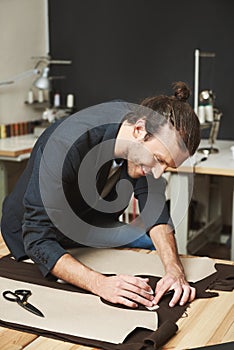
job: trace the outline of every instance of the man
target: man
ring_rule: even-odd
[[[195,289],[189,286],[179,259],[174,234],[174,229],[165,205],[164,182],[160,175],[169,167],[177,167],[195,152],[200,140],[199,121],[191,107],[185,102],[189,96],[189,91],[185,83],[176,83],[174,97],[160,96],[143,100],[142,107],[120,102],[106,103],[85,109],[63,121],[53,124],[37,141],[26,169],[13,191],[4,201],[2,221],[2,234],[14,257],[18,260],[28,256],[38,265],[44,276],[51,274],[70,283],[85,289],[113,303],[118,303],[134,308],[140,304],[150,307],[154,306],[167,291],[175,290],[169,305],[174,306],[178,301],[181,305],[195,298]],[[139,246],[148,248],[149,241],[153,243],[159,254],[165,269],[165,276],[159,281],[153,294],[147,279],[125,275],[107,277],[87,267],[77,260],[66,249],[76,246],[110,247],[115,246]],[[119,223],[118,218],[127,206],[133,192],[139,203],[141,215],[131,226]],[[112,173],[115,178],[111,185]]]

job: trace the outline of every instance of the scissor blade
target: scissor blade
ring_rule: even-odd
[[[31,304],[27,302],[19,302],[18,304],[28,311],[31,312],[36,315],[42,317],[44,317],[43,313],[41,311]]]

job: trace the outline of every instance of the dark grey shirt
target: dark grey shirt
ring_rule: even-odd
[[[127,163],[124,159],[121,168],[120,180],[128,180],[132,186],[125,186],[119,194],[115,186],[105,199],[110,207],[120,194],[123,199],[121,206],[106,212],[98,207],[99,199],[97,199],[104,187],[114,158],[113,153],[116,136],[124,116],[131,111],[126,104],[118,103],[114,109],[112,104],[107,103],[98,108],[88,108],[50,126],[38,140],[33,150],[26,169],[20,178],[13,191],[4,201],[1,228],[4,239],[13,255],[18,261],[28,255],[38,265],[44,275],[47,275],[61,256],[66,253],[68,247],[79,245],[79,239],[75,239],[63,229],[63,221],[69,226],[63,218],[67,209],[63,209],[62,200],[66,199],[72,214],[86,223],[97,227],[97,232],[103,228],[114,227],[129,227],[125,234],[133,232],[136,227],[119,223],[118,218],[127,206],[133,193],[138,200],[141,213],[141,228],[146,232],[155,225],[168,223],[173,227],[165,202],[165,182],[163,178],[156,180],[151,176],[134,179],[130,178],[127,172]],[[86,164],[87,175],[85,181],[87,192],[94,193],[97,189],[97,195],[89,201],[83,196],[78,179],[78,173],[82,164],[91,150],[95,150]],[[47,204],[44,199],[47,190],[53,193]],[[85,232],[85,228],[77,227],[77,232]],[[65,157],[60,157],[65,148]],[[41,172],[41,168],[46,169],[46,173]],[[92,176],[93,172],[95,176],[94,182]],[[107,147],[103,147],[108,140]],[[45,186],[44,191],[41,187]]]

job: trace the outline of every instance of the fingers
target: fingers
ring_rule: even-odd
[[[196,290],[195,288],[190,286],[189,284],[184,282],[182,283],[176,282],[178,283],[171,284],[169,280],[165,280],[161,279],[158,283],[156,289],[154,301],[155,304],[159,304],[158,303],[164,295],[171,291],[173,292],[173,295],[169,303],[169,306],[172,307],[179,303],[181,306],[185,304],[189,301],[190,302],[194,300],[196,295]]]
[[[155,293],[155,296],[154,301],[155,305],[157,305],[163,296],[166,292],[166,290],[162,290],[164,289],[160,290],[159,291]]]
[[[186,289],[183,294],[182,293],[182,288],[177,288],[174,292],[174,294],[172,298],[169,303],[169,306],[172,307],[176,305],[179,301],[179,299],[180,301],[180,303],[178,303],[182,306],[185,300],[186,300],[186,295],[187,297],[190,295],[187,295],[188,291]],[[181,293],[183,296],[182,295],[181,301],[180,298],[181,297]],[[183,298],[183,302],[182,300]]]
[[[103,286],[102,296],[106,299],[114,303],[119,303],[129,307],[136,308],[140,304],[150,307],[154,305],[153,302],[154,297],[153,295],[153,291],[148,283],[149,279],[139,278],[141,277],[135,277],[127,275],[116,275],[118,276],[107,277],[105,281],[105,286]]]
[[[196,295],[196,288],[192,287],[190,287],[191,292],[190,295],[189,301],[191,302],[195,299]]]
[[[179,305],[184,306],[189,300],[190,302],[194,300],[196,295],[196,289],[187,285],[185,285],[180,288],[176,289],[172,298],[169,304],[170,307],[172,307],[176,305],[179,301]]]
[[[152,302],[154,297],[146,294],[150,299],[150,300],[148,299],[144,296],[142,296],[134,292],[129,291],[127,290],[123,290],[121,294],[122,295],[121,298],[125,298],[134,302],[135,302],[136,305],[141,304],[149,307],[153,306]]]
[[[159,304],[158,303],[165,294],[165,293],[169,291],[171,286],[172,286],[172,282],[168,279],[165,279],[163,278],[157,283],[155,292],[155,296],[154,300],[155,304]]]
[[[130,308],[137,308],[138,306],[138,304],[137,303],[132,301],[133,300],[129,300],[123,297],[119,297],[118,300],[118,304],[121,304],[126,306]]]
[[[141,304],[147,306],[153,306],[152,302],[154,298],[153,293],[153,291],[147,282],[148,282],[148,279],[144,279],[139,277],[135,277],[126,275],[119,275],[119,281],[118,286],[120,289],[121,298],[123,297],[131,300],[135,302],[136,305]],[[129,304],[129,302],[126,303]]]
[[[134,277],[135,276],[125,275],[118,275],[119,278],[125,282],[130,284],[133,286],[135,286],[149,294],[153,294],[153,292],[149,284],[148,285],[149,280],[148,278]]]

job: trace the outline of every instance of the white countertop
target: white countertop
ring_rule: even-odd
[[[220,151],[217,153],[211,153],[206,158],[205,154],[201,153],[197,151],[194,156],[184,162],[177,170],[183,172],[188,172],[195,171],[196,173],[205,174],[215,175],[234,176],[234,161],[230,147],[234,145],[234,141],[222,140],[217,140],[212,148],[216,148]],[[208,140],[202,140],[200,144],[198,149],[201,147],[210,147]],[[200,161],[202,158],[206,160]],[[170,171],[174,171],[171,168]]]
[[[21,161],[21,160],[29,158],[32,149],[37,139],[34,134],[29,134],[27,135],[17,136],[1,139],[0,140],[0,159],[3,160]]]

